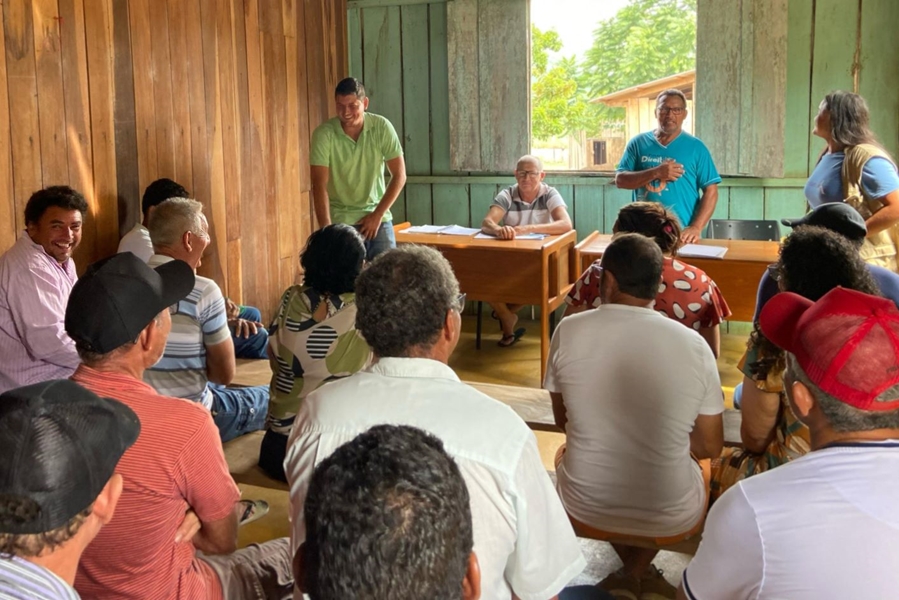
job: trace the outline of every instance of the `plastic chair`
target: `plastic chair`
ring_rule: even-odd
[[[781,236],[778,222],[774,220],[732,220],[712,219],[709,224],[706,237],[710,239],[735,240],[779,241]]]

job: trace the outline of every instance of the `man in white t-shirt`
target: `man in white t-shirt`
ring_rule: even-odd
[[[899,514],[895,507],[899,491],[899,311],[892,301],[837,287],[814,303],[793,293],[776,294],[761,311],[760,327],[767,338],[786,351],[787,365],[783,386],[795,414],[811,431],[811,452],[777,468],[737,483],[716,502],[709,514],[699,551],[684,573],[678,599],[726,600],[787,598],[795,600],[830,598],[895,598],[899,590]]]
[[[558,489],[564,505],[578,529],[610,541],[625,565],[600,583],[604,590],[627,597],[673,597],[674,589],[651,564],[657,551],[627,545],[625,537],[676,541],[697,530],[706,513],[708,487],[697,459],[717,458],[723,445],[723,397],[715,359],[708,345],[699,334],[651,309],[660,282],[663,258],[655,241],[637,234],[623,234],[610,244],[602,257],[600,281],[601,307],[563,319],[553,337],[544,386],[551,394],[555,420],[567,435],[566,450],[557,469]]]
[[[537,233],[553,235],[564,234],[572,229],[572,224],[565,202],[557,190],[543,183],[545,176],[542,162],[537,156],[525,155],[519,159],[514,174],[517,184],[501,190],[492,203],[482,223],[482,232],[504,240],[512,240],[523,234]],[[495,318],[500,320],[503,336],[498,345],[505,347],[513,345],[525,332],[524,328],[515,329],[518,319],[517,312],[522,306],[503,303],[491,303]]]
[[[304,503],[314,467],[342,445],[376,424],[412,425],[439,437],[458,465],[469,489],[474,530],[474,548],[480,563],[483,598],[553,599],[586,565],[566,514],[543,466],[533,433],[509,407],[462,383],[447,363],[459,339],[463,298],[449,264],[440,253],[428,247],[404,246],[380,254],[356,281],[357,328],[372,348],[378,361],[357,374],[327,384],[308,395],[299,410],[289,441],[284,465],[290,491],[293,549],[305,540]]]

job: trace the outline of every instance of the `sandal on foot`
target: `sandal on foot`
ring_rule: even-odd
[[[513,345],[523,336],[526,331],[523,327],[516,330],[513,334],[505,336],[498,342],[498,345],[502,347],[508,347]]]
[[[239,518],[239,527],[257,520],[268,513],[270,509],[269,503],[264,500],[241,500],[240,505],[242,509]]]

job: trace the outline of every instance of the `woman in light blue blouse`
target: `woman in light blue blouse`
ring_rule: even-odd
[[[859,95],[842,91],[836,91],[827,95],[821,103],[815,120],[813,133],[825,140],[826,146],[805,187],[805,195],[812,209],[829,202],[846,202],[858,210],[866,220],[868,235],[861,252],[866,261],[896,270],[897,225],[899,221],[899,175],[894,160],[879,143],[869,127],[869,111],[865,100]]]

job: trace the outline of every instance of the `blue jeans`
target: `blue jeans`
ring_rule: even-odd
[[[365,241],[366,256],[366,260],[371,261],[379,254],[396,247],[396,243],[392,220],[382,222],[378,232],[374,239]]]
[[[209,388],[213,396],[212,415],[223,443],[247,433],[264,428],[268,411],[269,395],[269,386],[236,387],[231,388],[209,382]]]
[[[266,351],[268,339],[268,331],[264,328],[258,328],[257,333],[245,338],[236,336],[232,332],[232,338],[234,345],[236,358],[257,359],[267,359]],[[258,308],[247,306],[241,306],[238,317],[245,320],[256,322],[261,322],[261,314]]]

